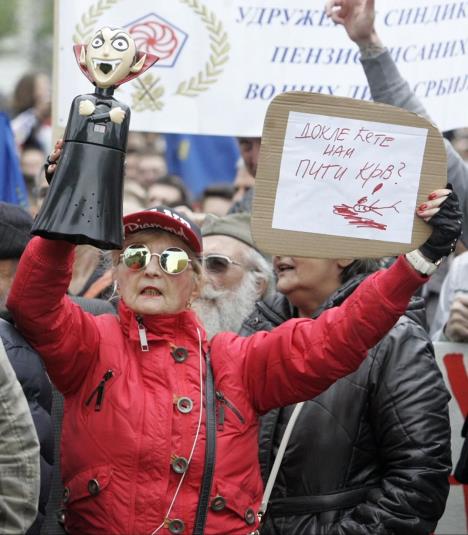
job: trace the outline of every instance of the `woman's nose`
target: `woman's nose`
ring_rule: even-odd
[[[156,254],[152,254],[149,262],[145,269],[145,273],[149,275],[156,276],[161,275],[162,271],[162,270],[159,263],[159,258]]]

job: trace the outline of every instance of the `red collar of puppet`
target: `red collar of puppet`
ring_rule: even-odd
[[[144,72],[155,63],[159,60],[158,56],[152,54],[146,53],[146,58],[144,63],[142,67],[139,72],[135,73],[129,73],[127,77],[126,77],[113,86],[117,87],[122,84],[135,78],[140,75]],[[81,70],[94,86],[95,82],[90,74],[86,65],[82,65],[80,61],[80,57],[82,48],[87,46],[83,44],[75,44],[73,48],[76,60]],[[145,53],[138,51],[137,50],[135,63],[140,60]]]

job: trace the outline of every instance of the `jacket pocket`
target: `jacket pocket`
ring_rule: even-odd
[[[102,529],[104,525],[109,526],[108,520],[112,524],[113,506],[113,497],[110,485],[113,475],[113,471],[111,465],[103,465],[87,469],[79,473],[65,483],[63,500],[65,511],[65,526],[68,531],[75,533],[83,532],[84,525],[97,530]]]
[[[217,422],[217,426],[219,431],[223,431],[226,418],[226,412],[230,413],[240,424],[245,424],[245,418],[237,407],[220,391],[216,391],[215,394],[216,398]]]
[[[114,368],[103,369],[99,378],[94,380],[91,388],[86,388],[86,395],[84,399],[84,404],[86,409],[95,411],[96,412],[100,412],[104,407],[104,403],[109,391],[114,385],[117,379],[120,374],[119,371]]]
[[[209,506],[211,513],[215,519],[218,515],[221,522],[223,515],[233,515],[238,518],[241,518],[246,527],[246,531],[252,531],[258,523],[256,509],[254,503],[250,495],[237,486],[224,482],[215,482],[210,498]]]

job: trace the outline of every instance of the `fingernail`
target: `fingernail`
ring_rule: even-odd
[[[428,205],[426,204],[421,204],[418,208],[419,211],[423,211],[427,209],[428,207]]]
[[[428,198],[430,199],[428,200],[435,200],[433,199],[437,198],[437,194],[435,193],[431,193]]]

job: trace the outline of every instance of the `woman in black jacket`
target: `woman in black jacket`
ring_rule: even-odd
[[[424,311],[421,300],[413,299],[406,313],[379,344],[370,351],[367,358],[355,373],[339,380],[321,395],[305,403],[293,430],[275,484],[261,535],[352,535],[428,534],[433,531],[444,510],[449,488],[448,477],[451,468],[450,449],[450,430],[447,405],[449,396],[435,361],[432,345],[424,327]],[[319,260],[302,258],[276,257],[274,263],[280,293],[269,301],[258,303],[253,314],[244,324],[241,334],[248,335],[258,330],[270,329],[294,316],[318,317],[323,310],[341,304],[354,290],[373,267],[370,261]],[[263,478],[267,479],[293,406],[272,411],[263,417],[260,435],[260,459]]]

